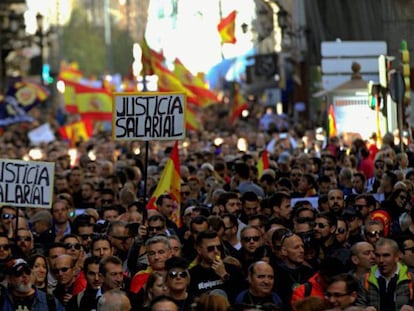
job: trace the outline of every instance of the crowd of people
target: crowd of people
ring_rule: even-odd
[[[220,144],[215,144],[213,133],[189,134],[188,139],[180,145],[180,199],[177,203],[168,192],[156,198],[156,209],[147,209],[146,204],[156,188],[171,151],[171,142],[150,142],[148,163],[144,163],[144,155],[138,152],[143,145],[137,142],[115,142],[104,132],[76,145],[76,161],[69,156],[69,144],[63,141],[56,141],[40,146],[44,153],[42,160],[55,163],[53,202],[50,210],[2,205],[0,212],[0,310],[149,310],[153,311],[218,310],[280,310],[285,311],[328,310],[405,311],[414,310],[414,228],[412,203],[414,195],[414,155],[408,145],[402,150],[395,145],[393,135],[384,137],[381,146],[357,138],[347,145],[337,137],[329,138],[327,145],[321,145],[311,131],[302,136],[291,132],[282,136],[275,130],[272,134],[244,132],[248,148],[242,152],[237,149],[237,134],[224,136]],[[22,129],[17,127],[3,133],[0,139],[1,159],[21,159],[31,149]],[[268,150],[268,167],[261,171],[256,167],[266,146]],[[173,221],[172,214],[180,206],[180,223]]]

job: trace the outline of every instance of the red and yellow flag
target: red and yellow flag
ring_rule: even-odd
[[[328,129],[329,129],[328,133],[328,137],[332,137],[337,136],[337,131],[335,114],[334,109],[332,105],[331,104],[329,108],[328,121]]]
[[[180,165],[179,158],[178,141],[176,141],[170,155],[170,157],[166,164],[156,188],[149,201],[147,205],[147,209],[156,209],[155,203],[158,197],[163,194],[169,194],[173,198],[174,202],[174,208],[173,215],[171,220],[175,222],[179,228],[181,227],[180,208],[180,204],[181,198],[180,194],[181,190],[181,186]]]
[[[236,43],[235,30],[235,26],[236,12],[234,9],[229,15],[222,19],[221,20],[218,25],[217,28],[221,38],[222,43],[232,43],[232,44]]]
[[[66,125],[59,128],[58,131],[62,138],[70,141],[72,148],[76,143],[80,141],[87,141],[93,134],[93,125],[91,120],[87,119],[83,119],[83,120]]]
[[[247,102],[241,94],[239,90],[239,86],[236,82],[234,85],[234,91],[232,105],[230,112],[229,120],[231,125],[234,125],[242,114],[243,110],[247,109],[248,107]]]
[[[261,178],[265,169],[269,168],[269,162],[268,151],[265,149],[264,149],[261,156],[258,161],[257,165],[258,173],[258,178]]]
[[[83,77],[83,73],[79,70],[79,64],[75,62],[71,62],[73,63],[65,64],[67,63],[62,63],[60,67],[60,71],[58,79],[61,80],[67,80],[75,82],[79,82]]]
[[[66,111],[80,114],[82,118],[101,121],[108,120],[112,120],[112,93],[106,89],[87,86],[76,82],[66,80],[62,80],[65,84],[65,91],[63,97]]]
[[[154,68],[154,67],[157,63],[162,64],[165,60],[165,58],[163,54],[155,51],[149,47],[146,41],[145,36],[140,45],[142,53],[141,59],[142,65],[142,74],[145,75],[152,75],[156,74]]]

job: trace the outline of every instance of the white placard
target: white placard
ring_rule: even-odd
[[[186,98],[185,94],[179,93],[169,93],[143,92],[141,93],[114,93],[113,98],[113,136],[114,140],[141,140],[145,141],[152,140],[177,140],[185,138],[185,102]]]
[[[30,140],[30,141],[33,145],[37,145],[43,142],[49,143],[50,142],[54,141],[56,138],[51,128],[49,123],[46,123],[28,132],[28,136]]]
[[[40,162],[5,159],[0,159],[0,204],[13,206],[43,208],[51,208],[54,182],[54,163],[48,162]]]

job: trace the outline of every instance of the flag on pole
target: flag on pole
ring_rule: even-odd
[[[337,136],[337,131],[335,114],[333,106],[334,105],[330,105],[329,109],[328,120],[328,137],[332,137]]]
[[[239,90],[239,85],[236,83],[234,83],[234,91],[233,95],[232,106],[230,112],[229,120],[231,125],[234,125],[242,114],[243,110],[247,109],[248,107],[247,102],[241,94]]]
[[[145,75],[154,75],[155,73],[154,66],[159,63],[161,64],[164,62],[165,58],[163,54],[158,52],[157,52],[149,47],[145,37],[144,38],[140,44],[142,54],[141,58],[142,66],[142,74]]]
[[[218,25],[217,28],[221,38],[222,43],[232,43],[232,44],[236,43],[235,30],[235,26],[236,12],[234,9],[229,15],[222,19],[221,20]]]
[[[84,119],[77,122],[65,125],[59,128],[58,131],[62,138],[70,141],[72,148],[78,141],[87,141],[93,134],[93,125],[91,119]]]
[[[265,169],[269,168],[269,164],[268,151],[265,149],[264,149],[261,155],[261,156],[258,161],[257,166],[258,174],[258,178],[261,178]]]
[[[162,173],[160,179],[154,192],[147,205],[147,209],[156,209],[155,203],[158,197],[163,194],[169,194],[172,198],[174,202],[174,209],[173,214],[171,220],[175,222],[179,228],[181,227],[180,208],[181,195],[180,194],[181,190],[181,186],[180,165],[179,158],[178,141],[176,141],[172,149],[169,160],[168,160]]]

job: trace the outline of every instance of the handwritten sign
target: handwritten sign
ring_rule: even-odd
[[[185,106],[185,95],[180,93],[160,93],[146,92],[144,93],[114,93],[113,100],[113,138],[116,140],[176,140],[185,138],[185,120],[184,116]]]
[[[5,159],[0,159],[0,204],[23,207],[51,208],[54,182],[54,163],[46,162],[35,162]]]

